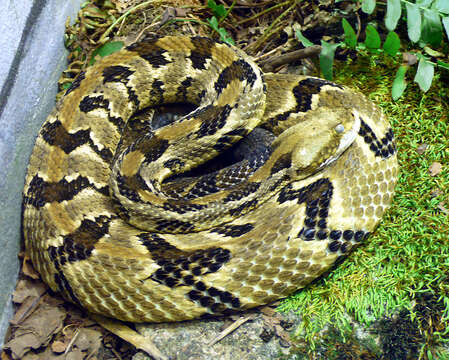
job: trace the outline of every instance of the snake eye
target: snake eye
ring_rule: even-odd
[[[338,124],[335,128],[335,131],[338,133],[343,133],[345,130],[344,126],[342,124]]]

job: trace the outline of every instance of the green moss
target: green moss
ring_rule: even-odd
[[[441,328],[449,328],[449,284],[447,270],[449,266],[449,216],[440,207],[449,208],[449,88],[437,76],[430,90],[423,94],[415,84],[410,83],[402,98],[395,102],[390,98],[391,87],[398,64],[390,64],[388,58],[373,57],[358,60],[355,64],[340,64],[337,69],[335,81],[355,88],[368,95],[370,99],[379,104],[389,117],[397,138],[398,156],[401,169],[393,203],[377,230],[364,245],[354,251],[345,262],[341,264],[328,275],[281,303],[280,310],[295,309],[304,318],[301,327],[297,332],[313,349],[316,344],[318,332],[327,324],[331,323],[343,334],[350,330],[352,318],[366,327],[376,320],[394,313],[408,314],[411,319],[417,315],[414,306],[417,297],[422,293],[431,294],[441,306],[437,311]],[[435,331],[435,327],[421,328],[425,334],[420,353],[421,358],[426,358],[430,346],[436,347],[449,340],[449,332]],[[433,177],[428,170],[434,161],[442,164],[442,171]],[[417,147],[427,143],[426,152],[418,154]]]

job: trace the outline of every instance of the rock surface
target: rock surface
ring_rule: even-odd
[[[289,333],[299,326],[300,317],[295,313],[280,314],[268,307],[264,307],[259,311],[251,313],[247,312],[240,316],[236,315],[231,318],[207,320],[197,320],[179,323],[138,325],[137,330],[152,341],[164,355],[170,359],[183,360],[191,359],[200,360],[206,359],[235,360],[255,360],[276,359],[289,353],[292,345]],[[214,344],[210,344],[225,328],[242,319],[248,319],[246,322]],[[134,356],[132,360],[148,360],[152,358],[141,352]]]

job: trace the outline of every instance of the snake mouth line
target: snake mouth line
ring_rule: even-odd
[[[341,139],[335,156],[331,156],[318,167],[318,171],[319,171],[335,162],[354,142],[359,132],[361,124],[361,119],[358,112],[354,108],[353,112],[354,120],[352,128],[349,130],[345,129],[341,124],[337,125],[335,130],[338,132],[345,132]]]

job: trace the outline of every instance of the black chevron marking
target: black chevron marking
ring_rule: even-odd
[[[222,136],[218,139],[213,147],[216,150],[220,152],[224,151],[224,150],[229,148],[239,140],[246,136],[248,132],[246,129],[235,129],[231,131]]]
[[[140,103],[136,94],[132,87],[128,85],[130,78],[135,72],[128,67],[124,66],[117,65],[113,66],[107,67],[103,69],[103,83],[105,84],[111,82],[115,82],[122,83],[126,87],[128,95],[129,100],[134,103],[137,108]]]
[[[259,203],[260,202],[256,199],[254,199],[245,202],[241,205],[237,207],[230,210],[229,213],[232,216],[237,216],[241,214],[241,213],[245,213],[250,210],[256,208]]]
[[[125,156],[129,153],[134,151],[138,151],[145,155],[145,162],[149,163],[155,161],[161,157],[168,148],[170,144],[168,140],[160,138],[152,133],[147,133],[129,146],[125,151]]]
[[[41,130],[41,136],[48,144],[59,147],[67,154],[68,154],[81,145],[88,144],[94,152],[98,154],[103,160],[109,163],[112,161],[113,156],[112,151],[105,147],[100,150],[94,143],[90,136],[90,129],[80,130],[74,133],[69,133],[58,119],[54,122],[48,122],[44,124]]]
[[[63,150],[67,154],[74,150],[76,148],[84,144],[89,142],[90,138],[90,129],[80,130],[75,133],[68,133],[65,128],[59,120],[58,120],[54,122],[48,122],[44,124],[41,130],[41,135],[44,140],[50,145],[57,146]]]
[[[188,99],[188,93],[189,89],[192,84],[192,79],[189,75],[189,77],[182,81],[177,90],[177,93],[176,98],[186,102]]]
[[[198,109],[191,115],[200,117],[203,120],[199,129],[196,133],[197,137],[200,138],[206,136],[214,135],[217,131],[225,126],[227,119],[232,109],[232,106],[226,105],[221,107],[209,105],[203,108]]]
[[[393,130],[390,128],[384,137],[380,139],[378,138],[366,122],[362,118],[360,129],[358,134],[363,137],[366,144],[369,145],[370,150],[375,153],[375,157],[376,156],[384,158],[388,158],[396,153],[396,146],[395,146]]]
[[[131,200],[131,201],[140,202],[141,200],[138,191],[140,189],[149,190],[147,185],[141,176],[138,173],[134,176],[127,177],[117,174],[116,180],[119,191],[121,195]]]
[[[224,235],[224,236],[237,237],[241,236],[249,232],[253,229],[254,229],[254,225],[250,223],[246,223],[248,224],[238,225],[225,225],[211,229],[213,230],[210,231],[215,232]]]
[[[174,201],[168,200],[164,203],[163,208],[165,210],[175,212],[179,214],[183,214],[187,212],[200,210],[206,207],[206,205],[194,204],[187,202],[183,203],[182,201],[176,200]]]
[[[104,96],[102,95],[95,96],[91,95],[87,95],[80,101],[79,108],[81,112],[87,113],[96,109],[102,108],[103,109],[108,110],[109,108],[109,100],[104,98]]]
[[[214,287],[210,287],[206,286],[204,282],[198,281],[191,285],[194,289],[187,293],[187,298],[192,301],[208,309],[208,315],[213,314],[222,314],[229,315],[234,313],[240,308],[241,304],[240,300],[229,292],[220,290]]]
[[[87,188],[92,188],[104,195],[109,196],[109,190],[108,186],[100,188],[96,188],[93,184],[89,182],[88,178],[81,176],[71,181],[67,181],[65,178],[57,182],[46,182],[36,174],[31,181],[29,187],[27,194],[24,195],[24,204],[27,205],[29,204],[37,208],[43,207],[47,203],[68,201],[73,199],[78,193]]]
[[[329,240],[329,244],[328,249],[333,252],[337,252],[346,253],[352,246],[351,241],[360,242],[367,238],[370,233],[360,230],[338,230],[330,229],[327,224],[327,219],[330,205],[333,193],[333,186],[329,179],[320,179],[315,182],[297,190],[293,190],[291,185],[286,186],[279,194],[278,199],[280,203],[297,200],[297,204],[306,203],[305,217],[303,226],[298,234],[304,241],[321,240]]]
[[[157,79],[152,82],[151,87],[150,94],[153,100],[154,104],[163,104],[164,102],[164,92],[165,92],[163,88],[164,87],[164,83],[160,80]]]
[[[186,285],[191,286],[196,282],[196,277],[206,274],[218,271],[224,264],[230,260],[231,254],[229,250],[221,248],[213,248],[190,251],[185,251],[177,248],[155,233],[143,233],[138,236],[141,242],[149,251],[152,258],[156,261],[160,268],[149,277],[155,281],[170,287],[174,287]]]
[[[69,240],[64,240],[64,244],[58,247],[50,246],[47,251],[51,260],[56,268],[56,272],[54,276],[55,282],[64,297],[81,306],[79,299],[76,296],[69,282],[63,272],[62,267],[67,261],[74,262],[74,259],[80,260],[88,258],[90,256],[92,249],[85,249],[84,246],[80,246]]]
[[[247,62],[242,59],[238,59],[240,60],[235,61],[223,70],[220,74],[214,86],[216,91],[218,95],[225,89],[232,80],[238,79],[241,81],[247,80],[245,81],[251,86],[256,82],[257,76],[253,69]]]
[[[59,246],[50,246],[47,251],[51,260],[55,266],[56,270],[55,277],[55,281],[58,287],[65,297],[77,304],[81,305],[73,290],[63,272],[63,266],[68,263],[73,263],[84,260],[89,258],[98,240],[108,233],[110,221],[116,216],[111,218],[101,215],[93,220],[83,219],[79,227],[72,233],[64,236],[63,244]]]
[[[285,112],[277,115],[272,119],[269,122],[273,125],[277,124],[279,121],[283,121],[287,119],[293,113],[305,112],[311,109],[312,99],[313,95],[318,94],[323,86],[328,85],[340,89],[344,89],[341,86],[328,81],[322,79],[312,78],[308,78],[301,81],[292,89],[296,102],[296,106],[292,109]]]
[[[212,58],[212,50],[214,43],[209,39],[201,37],[196,37],[191,39],[192,44],[194,45],[194,49],[191,50],[189,58],[192,63],[193,68],[200,70],[204,70],[207,60]]]
[[[168,52],[156,44],[157,39],[147,41],[133,44],[127,47],[127,50],[133,51],[137,53],[150,64],[155,68],[158,68],[166,65],[171,62],[163,55]]]
[[[231,191],[226,197],[223,202],[226,202],[237,201],[242,199],[257,191],[260,187],[263,184],[259,182],[248,182],[243,184],[237,188],[237,191]]]
[[[72,83],[70,87],[67,90],[65,94],[66,95],[78,88],[83,80],[85,79],[85,72],[83,71],[81,71]]]
[[[79,227],[73,232],[64,236],[64,246],[59,255],[66,254],[66,261],[73,262],[85,259],[90,256],[90,253],[93,248],[95,243],[105,235],[108,233],[111,220],[117,218],[117,216],[108,217],[104,215],[100,215],[93,220],[87,219],[83,219]],[[61,262],[62,266],[66,262]]]
[[[185,232],[190,232],[195,229],[195,225],[189,222],[177,220],[170,220],[162,219],[156,221],[156,225],[155,230],[159,232],[168,232],[168,233],[172,232],[176,230],[184,233]]]
[[[56,283],[61,293],[65,298],[81,307],[82,307],[82,305],[79,300],[76,296],[70,284],[65,276],[62,271],[59,265],[57,265],[57,262],[53,262],[55,263],[56,272],[57,271],[54,276],[55,283]],[[49,253],[51,254],[51,249],[49,249]]]

